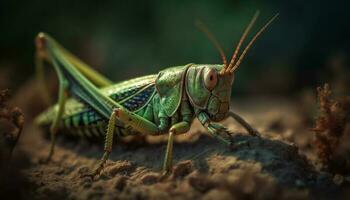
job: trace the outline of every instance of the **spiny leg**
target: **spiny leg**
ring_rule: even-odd
[[[210,135],[217,139],[221,142],[225,144],[226,145],[232,145],[232,142],[229,140],[221,136],[220,133],[224,133],[228,136],[230,136],[230,134],[228,130],[223,126],[219,124],[215,123],[208,123],[206,126]]]
[[[246,141],[234,142],[231,137],[231,134],[228,129],[220,124],[211,122],[209,124],[208,122],[207,128],[209,132],[210,136],[211,135],[218,140],[226,145],[228,145],[231,149],[235,149],[241,146],[249,144]],[[223,133],[229,137],[228,139],[225,138],[221,136],[221,133]]]
[[[209,134],[218,140],[226,145],[230,146],[232,148],[236,148],[242,145],[246,145],[248,143],[244,141],[233,143],[233,142],[231,138],[231,134],[228,129],[220,124],[211,122],[209,116],[204,112],[199,112],[197,115],[198,118],[202,125],[208,129]],[[221,133],[223,133],[229,137],[229,139],[225,138],[222,135],[221,137]]]
[[[123,108],[120,104],[116,102],[108,96],[101,93],[101,92],[96,86],[103,86],[110,85],[111,82],[93,70],[66,50],[53,39],[47,35],[43,34],[39,34],[37,38],[37,54],[39,63],[38,68],[42,67],[42,60],[46,60],[52,64],[57,73],[60,85],[60,91],[59,110],[52,127],[53,145],[55,142],[54,137],[64,109],[65,98],[63,98],[63,89],[68,90],[70,94],[80,98],[85,103],[90,106],[96,111],[106,118],[112,118],[109,122],[109,127],[107,131],[106,137],[105,152],[101,160],[99,167],[95,170],[94,174],[99,174],[105,163],[111,150],[115,123],[115,113],[114,108]]]
[[[134,130],[147,134],[158,134],[159,132],[157,126],[151,122],[141,117],[122,108],[115,108],[112,113],[109,119],[106,136],[105,141],[104,153],[96,169],[90,173],[85,176],[88,176],[93,178],[98,175],[99,175],[103,168],[112,150],[113,138],[117,119],[123,123],[124,123],[126,127],[130,127]]]
[[[97,168],[87,175],[93,178],[97,175],[99,175],[102,170],[103,169],[105,164],[108,159],[111,152],[112,151],[113,139],[116,123],[116,113],[117,109],[114,109],[109,119],[107,130],[105,138],[104,153],[97,167]]]
[[[255,129],[241,117],[237,114],[231,111],[229,112],[229,116],[230,116],[236,120],[241,126],[245,128],[248,133],[253,136],[259,136],[260,138],[260,133]]]

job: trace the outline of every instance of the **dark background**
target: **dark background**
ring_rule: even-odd
[[[15,90],[33,77],[34,71],[33,59],[34,49],[34,39],[37,33],[41,31],[49,33],[68,49],[111,79],[117,81],[156,72],[169,66],[182,65],[192,62],[197,63],[220,63],[221,61],[217,51],[204,35],[194,27],[194,21],[201,18],[221,42],[229,58],[243,30],[257,9],[261,11],[260,18],[254,28],[254,32],[276,13],[280,13],[279,17],[259,39],[244,60],[236,76],[233,95],[294,95],[307,88],[312,88],[325,82],[334,82],[338,79],[349,79],[350,18],[349,3],[345,1],[310,0],[306,1],[275,1],[271,0],[261,1],[228,0],[218,1],[200,0],[188,1],[184,0],[174,1],[147,0],[139,1],[96,1],[90,0],[70,1],[66,0],[54,1],[18,1],[1,0],[0,5],[0,87]]]

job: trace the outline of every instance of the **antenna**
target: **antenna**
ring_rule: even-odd
[[[215,37],[209,30],[205,25],[204,23],[199,20],[196,20],[195,23],[196,27],[204,33],[217,49],[219,52],[224,65],[224,68],[227,68],[227,61],[226,56],[222,48],[219,43]]]
[[[248,26],[246,28],[239,41],[235,50],[233,54],[229,65],[226,70],[229,71],[232,67],[235,61],[241,46],[248,34],[250,30],[254,24],[258,17],[260,13],[259,9],[258,11],[256,11]]]
[[[265,30],[278,16],[280,14],[278,13],[268,21],[255,35],[248,44],[240,56],[238,60],[232,69],[230,69],[230,72],[233,73],[238,67],[246,54],[252,45],[256,40]]]

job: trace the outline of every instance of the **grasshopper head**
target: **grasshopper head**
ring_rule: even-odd
[[[259,36],[272,22],[278,15],[278,13],[266,23],[253,37],[242,52],[240,56],[237,58],[240,48],[259,15],[259,11],[257,11],[243,33],[240,39],[229,63],[228,63],[224,52],[216,39],[208,29],[202,24],[197,24],[200,29],[204,32],[219,51],[224,65],[197,65],[188,69],[186,79],[186,91],[192,105],[196,108],[206,112],[213,121],[220,121],[226,118],[229,112],[231,91],[232,85],[234,78],[234,74],[240,65],[244,57],[254,42]]]
[[[233,74],[222,74],[219,72],[223,69],[223,65],[194,65],[188,69],[186,79],[186,92],[189,99],[191,103],[195,108],[206,112],[210,117],[214,121],[220,121],[227,117],[229,111],[230,105],[231,89],[234,78]]]

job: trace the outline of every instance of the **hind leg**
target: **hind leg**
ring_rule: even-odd
[[[59,81],[58,104],[58,109],[56,113],[50,128],[51,143],[49,153],[46,162],[49,162],[53,156],[55,147],[57,130],[58,130],[59,124],[61,122],[62,118],[65,108],[66,99],[68,98],[68,87],[69,85],[67,80],[60,74],[59,75]],[[50,104],[51,102],[51,98],[50,98],[48,90],[44,82],[44,76],[43,61],[46,60],[50,62],[51,62],[51,60],[47,53],[47,47],[44,39],[39,37],[38,37],[36,41],[36,46],[37,50],[36,55],[36,67],[37,79],[42,82],[40,82],[40,86],[42,90],[41,93],[43,96],[46,103]]]
[[[111,115],[108,123],[107,130],[105,138],[104,151],[104,153],[97,167],[97,168],[87,175],[93,178],[98,175],[100,174],[103,169],[105,164],[108,159],[111,152],[112,151],[113,139],[116,123],[116,110],[114,110]]]
[[[158,134],[159,132],[157,126],[145,119],[139,116],[124,109],[120,108],[115,108],[117,109],[114,109],[109,119],[105,140],[104,153],[96,169],[92,172],[87,175],[93,178],[101,173],[108,158],[112,150],[114,132],[115,132],[116,121],[117,119],[125,124],[126,127],[130,127],[133,129],[146,134]]]
[[[120,105],[108,97],[101,94],[97,86],[100,87],[109,85],[112,83],[99,74],[66,50],[50,37],[40,32],[36,39],[36,64],[37,76],[40,81],[44,82],[44,75],[43,62],[44,60],[50,63],[56,71],[59,81],[58,106],[58,110],[55,115],[56,115],[50,128],[51,138],[51,145],[49,155],[47,161],[49,161],[54,153],[54,149],[56,140],[56,135],[59,124],[61,122],[65,107],[65,103],[69,93],[81,97],[87,103],[101,112],[107,117],[112,110],[111,106],[119,107]],[[49,97],[47,90],[44,83],[41,83],[42,93],[48,102]],[[95,87],[92,83],[96,83]]]

